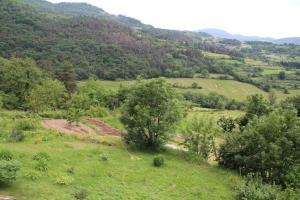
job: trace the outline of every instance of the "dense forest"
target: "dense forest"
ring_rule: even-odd
[[[260,51],[287,53],[291,55],[299,53],[300,48],[296,46],[289,46],[258,43],[251,44],[250,48],[241,48],[241,43],[233,40],[216,40],[207,34],[201,33],[175,31],[159,29],[143,24],[139,21],[128,17],[110,15],[101,9],[85,4],[52,4],[45,1],[35,0],[20,1],[16,0],[3,0],[0,4],[0,22],[1,26],[0,35],[0,55],[5,58],[18,57],[30,57],[52,77],[58,77],[64,63],[68,63],[74,67],[78,80],[86,79],[93,77],[104,79],[133,79],[139,77],[149,78],[162,76],[169,77],[192,77],[196,73],[208,72],[229,73],[235,65],[224,63],[203,54],[204,51],[226,54],[242,62],[246,55],[257,59],[268,60]]]

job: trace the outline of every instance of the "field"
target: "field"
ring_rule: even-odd
[[[2,112],[0,116],[0,123],[1,135],[0,150],[7,149],[11,150],[16,158],[21,164],[21,169],[18,175],[17,180],[12,186],[0,189],[0,193],[4,195],[12,195],[19,199],[41,200],[46,199],[74,199],[74,195],[84,190],[90,200],[99,199],[205,199],[209,200],[222,199],[234,199],[233,184],[232,180],[236,175],[233,173],[220,168],[214,165],[194,163],[195,162],[185,160],[182,152],[171,150],[162,153],[166,160],[166,165],[161,168],[156,168],[152,166],[152,160],[156,154],[142,152],[138,152],[128,149],[119,138],[110,136],[82,135],[64,134],[42,128],[39,124],[39,119],[34,119],[34,116],[27,116],[27,119],[32,121],[30,130],[25,131],[25,141],[17,143],[13,143],[5,142],[4,137],[9,133],[16,122],[18,122],[20,116],[27,115],[27,113],[22,113]],[[33,156],[39,152],[45,152],[50,155],[50,159],[47,163],[49,169],[44,172],[40,172],[36,170],[37,161],[33,160]],[[101,159],[101,155],[106,155],[107,161]],[[30,176],[33,172],[39,174],[35,176]],[[58,184],[63,181],[66,184]]]

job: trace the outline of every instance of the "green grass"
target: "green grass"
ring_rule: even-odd
[[[224,110],[218,110],[202,108],[194,108],[188,112],[186,117],[176,126],[175,132],[178,134],[184,134],[186,130],[186,128],[188,124],[192,119],[196,117],[200,117],[211,118],[217,122],[222,116],[227,117],[238,118],[244,115],[244,112],[242,111],[232,110],[234,111]]]
[[[189,78],[171,78],[166,80],[172,84],[176,83],[181,84],[179,85],[190,87],[194,81],[199,84],[198,85],[203,87],[203,89],[178,89],[182,92],[190,91],[202,93],[207,94],[211,92],[215,92],[219,94],[223,95],[231,99],[245,100],[247,96],[255,94],[261,94],[266,95],[265,92],[252,85],[246,83],[242,83],[234,80],[225,80],[211,79]],[[98,83],[104,88],[115,90],[119,88],[121,84],[124,86],[133,84],[134,81],[109,81],[99,80]]]
[[[26,137],[25,141],[18,143],[6,143],[4,139],[6,135],[14,125],[14,121],[10,116],[14,115],[10,113],[1,117],[0,127],[3,131],[1,136],[0,149],[8,149],[12,151],[22,166],[16,181],[13,185],[0,188],[0,194],[5,195],[12,195],[19,199],[41,200],[46,199],[61,199],[68,200],[74,199],[73,194],[83,189],[87,191],[88,195],[88,199],[94,200],[103,199],[205,199],[209,200],[222,199],[234,199],[233,184],[230,180],[232,176],[236,176],[235,173],[222,169],[215,165],[203,164],[198,164],[184,160],[181,152],[170,150],[163,153],[166,160],[166,165],[161,168],[156,168],[152,166],[152,160],[157,154],[134,151],[130,150],[124,145],[120,139],[112,137],[89,136],[85,135],[65,135],[39,128],[26,132]],[[51,158],[48,162],[49,168],[47,172],[42,172],[40,178],[34,181],[27,179],[24,175],[29,171],[35,171],[36,162],[32,158],[37,152],[45,152],[49,154]],[[69,185],[60,185],[56,184],[56,179],[64,176],[68,176],[74,181]],[[101,161],[100,156],[104,152],[108,157],[108,161]],[[73,175],[66,171],[70,168],[74,168]]]

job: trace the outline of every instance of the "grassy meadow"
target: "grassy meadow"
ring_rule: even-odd
[[[237,176],[232,172],[222,169],[215,165],[201,164],[185,160],[182,152],[172,150],[168,150],[162,153],[166,160],[166,165],[161,168],[154,168],[151,162],[156,154],[144,152],[139,152],[128,149],[119,138],[107,136],[64,134],[42,128],[39,124],[40,119],[26,113],[5,112],[1,112],[0,123],[1,134],[0,151],[4,149],[8,149],[13,152],[14,156],[21,164],[21,169],[18,174],[17,181],[10,187],[0,189],[0,194],[5,195],[12,195],[19,199],[42,200],[55,199],[74,200],[76,195],[83,191],[87,195],[87,199],[95,200],[102,199],[205,199],[209,200],[222,199],[234,199],[233,186]],[[28,121],[31,125],[25,132],[25,141],[16,143],[5,142],[5,137],[24,115],[27,116]],[[33,160],[33,156],[40,152],[47,153],[50,157],[46,171],[37,171],[37,161]],[[106,155],[107,160],[101,159],[102,154]]]
[[[211,92],[215,92],[228,98],[237,100],[242,101],[246,100],[247,96],[256,94],[260,94],[267,98],[268,97],[268,93],[250,84],[240,82],[233,80],[222,80],[211,78],[205,78],[207,79],[199,78],[166,78],[167,81],[172,84],[177,84],[181,86],[187,87],[191,87],[192,83],[196,83],[203,88],[202,89],[182,88],[178,88],[179,92],[183,93],[189,91],[197,93],[207,94]],[[127,81],[118,81],[98,80],[97,82],[99,86],[109,90],[116,90],[122,86],[128,86],[132,85],[136,81],[125,80]],[[284,94],[284,92],[280,90],[274,90],[279,101],[288,97],[300,94],[300,90],[289,89],[289,94]],[[85,84],[82,81],[81,84]]]

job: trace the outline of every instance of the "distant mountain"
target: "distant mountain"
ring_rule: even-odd
[[[203,29],[198,31],[203,32],[204,32],[218,38],[231,39],[242,41],[253,41],[270,42],[278,44],[293,44],[300,45],[300,37],[288,38],[276,39],[268,37],[250,36],[246,36],[238,34],[232,34],[220,29],[208,28],[210,29]]]

